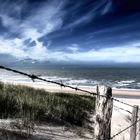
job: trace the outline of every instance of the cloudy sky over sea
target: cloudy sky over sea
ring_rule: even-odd
[[[82,62],[121,63],[140,63],[140,0],[71,0],[0,0],[0,62],[7,62],[27,59],[31,59],[39,61],[76,62]]]

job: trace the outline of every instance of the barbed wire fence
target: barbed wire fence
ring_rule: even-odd
[[[119,110],[125,111],[126,112],[130,114],[132,114],[132,112],[130,112],[130,111],[120,107],[114,105],[113,107]]]
[[[93,92],[83,89],[69,85],[65,84],[64,85],[62,81],[60,82],[55,81],[51,80],[48,80],[44,78],[39,77],[39,76],[34,74],[30,74],[17,70],[3,66],[0,66],[0,69],[6,70],[12,72],[25,76],[29,78],[30,78],[34,83],[36,79],[37,80],[44,81],[45,82],[54,84],[60,86],[60,87],[69,88],[73,90],[78,91],[85,93],[89,93],[87,94],[94,96],[99,96],[105,98],[109,98],[105,95],[99,94],[95,92]],[[120,131],[109,138],[107,139],[111,139],[109,140],[113,139],[125,131],[129,129],[134,126],[136,126],[139,121],[140,123],[140,118],[139,120],[137,115],[135,117],[137,118],[135,118],[136,120],[132,123],[131,124],[131,125]],[[137,109],[137,106],[132,105],[122,101],[116,98],[111,96],[111,98],[110,96],[111,100],[115,101],[128,106],[134,108],[132,109]],[[130,111],[120,107],[114,105],[113,107],[126,112],[132,115],[133,115],[133,112],[130,112]],[[137,130],[137,134],[135,131],[134,137],[136,137],[132,140],[135,140],[137,135],[140,133],[140,127],[138,132]],[[139,110],[140,112],[140,109],[138,109],[137,114],[138,112]]]

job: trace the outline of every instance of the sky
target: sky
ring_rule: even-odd
[[[0,0],[0,63],[5,62],[10,62],[26,60],[33,60],[41,62],[62,62],[71,63],[73,62],[82,63],[140,63],[140,0],[71,0]]]

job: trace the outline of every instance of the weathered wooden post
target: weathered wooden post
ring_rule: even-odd
[[[110,139],[111,131],[111,121],[113,105],[112,93],[112,89],[109,87],[101,86],[97,86],[97,92],[95,112],[95,127],[94,136],[95,140],[106,140]],[[100,95],[107,96],[105,97],[101,97]]]
[[[131,128],[130,129],[130,140],[136,140],[136,134],[137,128],[137,124],[136,124],[133,123],[136,123],[138,116],[138,106],[135,105],[133,108],[132,112],[131,123],[132,124],[134,124]]]

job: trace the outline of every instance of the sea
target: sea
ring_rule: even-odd
[[[34,74],[46,79],[59,82],[64,84],[76,86],[76,87],[81,86],[95,86],[100,84],[109,86],[113,88],[124,89],[140,89],[140,68],[122,68],[116,67],[118,68],[114,68],[108,67],[110,68],[104,68],[100,67],[98,68],[91,66],[83,66],[73,65],[75,66],[68,65],[66,65],[61,66],[54,66],[34,67],[13,67],[13,69],[19,70],[25,72],[29,74]],[[0,70],[0,81],[9,82],[20,82],[18,83],[27,82],[32,82],[32,80],[24,76],[11,72],[6,71],[4,70]],[[42,82],[37,80],[36,82],[40,83]],[[50,83],[45,83],[48,84]]]

